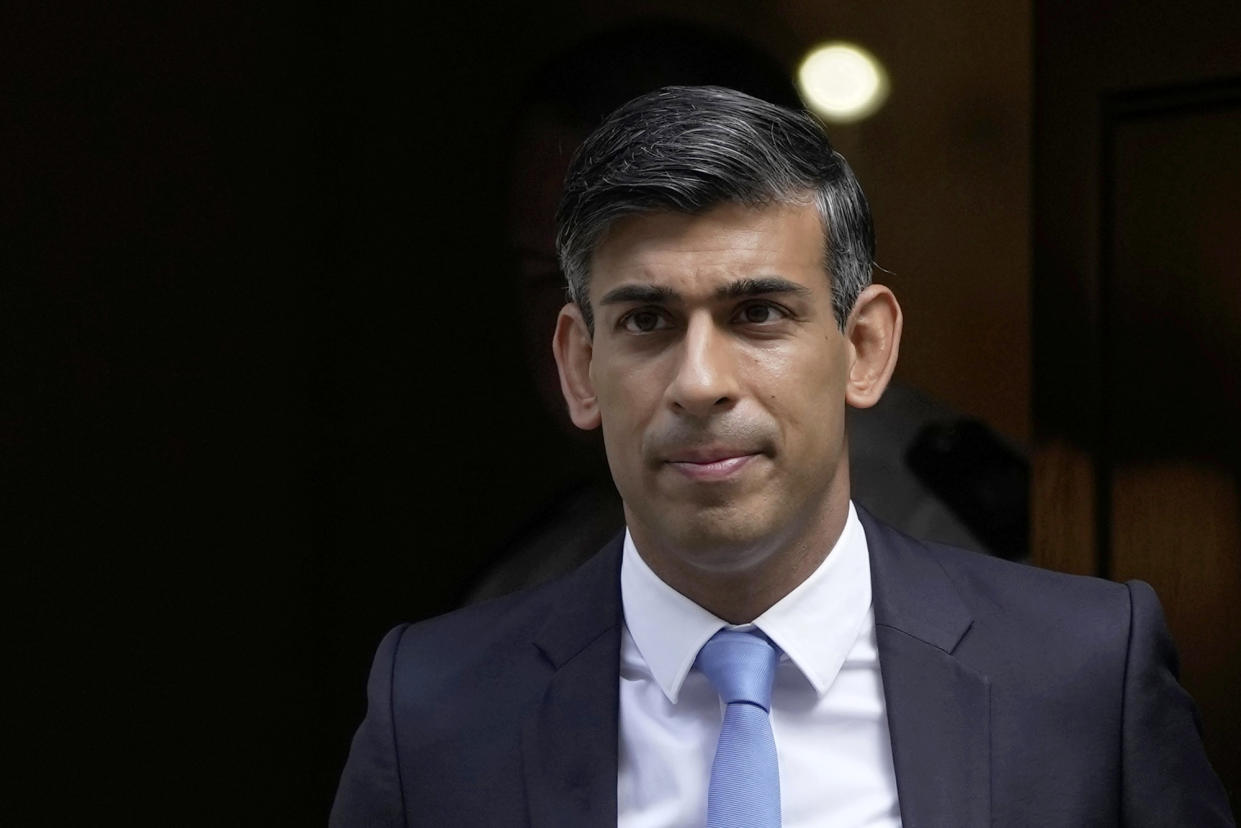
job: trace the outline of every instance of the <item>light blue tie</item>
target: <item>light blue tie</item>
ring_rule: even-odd
[[[725,629],[715,634],[700,650],[696,664],[711,682],[726,705],[725,712],[711,774],[708,802],[707,828],[779,828],[781,821],[778,765],[774,739],[769,718],[771,690],[780,651],[759,632],[745,632]]]

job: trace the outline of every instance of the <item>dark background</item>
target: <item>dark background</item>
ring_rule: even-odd
[[[532,512],[598,458],[588,444],[569,449],[539,408],[517,347],[519,324],[499,233],[511,109],[526,76],[558,47],[664,4],[516,3],[500,9],[221,4],[135,9],[24,4],[7,10],[0,31],[4,158],[0,192],[0,417],[9,621],[6,751],[19,765],[0,810],[6,824],[322,824],[362,705],[370,652],[388,627],[450,609]],[[1156,3],[960,2],[933,9],[805,2],[686,2],[675,14],[749,36],[791,66],[803,47],[839,35],[870,43],[894,72],[893,100],[873,121],[832,131],[873,199],[882,262],[907,306],[903,377],[1035,451],[1036,488],[1049,479],[1037,452],[1048,445],[1092,452],[1092,421],[1045,379],[1077,371],[1077,351],[1040,356],[1070,323],[1091,328],[1091,280],[1067,248],[1099,235],[1091,217],[1072,225],[1074,197],[1055,193],[1066,148],[1095,164],[1097,146],[1068,141],[1098,89],[1124,87],[1126,65],[1163,67],[1131,82],[1141,86],[1239,76],[1234,6],[1210,2],[1169,21]],[[1055,296],[1031,299],[1031,273],[1054,274]],[[1049,489],[1075,492],[1064,474]]]
[[[544,419],[522,369],[517,312],[502,267],[504,126],[516,87],[504,69],[512,23],[461,9],[433,22],[413,12],[214,3],[144,11],[27,6],[4,26],[5,130],[2,431],[13,619],[10,721],[19,773],[2,808],[11,824],[66,824],[114,817],[125,824],[322,824],[353,729],[361,718],[369,658],[384,630],[455,607],[473,578],[534,509],[586,463],[581,451],[545,459],[561,439]]]

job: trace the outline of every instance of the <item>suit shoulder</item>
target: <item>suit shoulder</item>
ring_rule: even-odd
[[[1019,596],[1033,592],[1041,598],[1048,593],[1062,596],[1069,601],[1128,601],[1127,590],[1123,584],[1097,577],[1065,573],[1043,568],[1027,563],[1011,561],[981,553],[948,545],[931,542],[921,542],[925,549],[940,565],[949,576],[1001,594],[1011,591]]]
[[[497,648],[511,649],[518,641],[530,641],[539,629],[549,607],[555,604],[558,582],[554,582],[456,609],[441,615],[405,625],[395,659],[399,663],[418,662],[421,670],[432,664],[445,665],[486,657],[487,652]]]
[[[425,693],[457,692],[494,678],[497,683],[539,673],[549,660],[570,655],[588,630],[605,631],[619,622],[619,543],[607,547],[575,571],[544,584],[465,607],[407,626],[393,660],[397,682]]]
[[[914,538],[860,510],[869,543],[876,545],[885,560],[895,567],[892,572],[918,573],[924,577],[941,570],[955,586],[960,596],[967,604],[1008,608],[1014,611],[1028,609],[1036,614],[1048,611],[1078,608],[1087,612],[1097,608],[1109,613],[1122,609],[1128,614],[1129,595],[1125,585],[1095,577],[1062,573],[973,551],[947,544]]]
[[[1133,601],[1131,590],[1126,585],[1096,577],[1062,573],[949,546],[931,543],[924,546],[956,587],[963,601],[968,604],[977,622],[977,634],[990,629],[1016,640],[1039,643],[1040,647],[1075,650],[1087,657],[1089,653],[1108,654],[1108,661],[1124,657],[1130,635]]]

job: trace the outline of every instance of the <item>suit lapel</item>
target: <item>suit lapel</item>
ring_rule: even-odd
[[[984,826],[990,824],[989,682],[952,655],[973,621],[944,570],[920,544],[881,524],[859,509],[870,552],[873,596],[880,664],[903,824],[908,828],[924,826]]]
[[[542,698],[524,725],[522,747],[531,825],[581,828],[616,825],[617,741],[619,694],[619,656],[621,613],[619,579],[621,541],[619,537],[563,583],[559,600],[535,642],[553,671]]]

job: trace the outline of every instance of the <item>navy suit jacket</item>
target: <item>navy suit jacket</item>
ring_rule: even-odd
[[[1176,657],[1156,596],[1148,585],[1064,575],[910,538],[860,512],[870,551],[877,639],[902,819],[906,828],[985,826],[1231,826],[1227,797],[1203,753],[1194,703],[1176,681]],[[391,631],[379,647],[368,686],[369,710],[355,737],[332,812],[332,826],[614,826],[616,822],[618,677],[622,613],[619,582],[621,541],[618,537],[579,570],[551,584]]]

